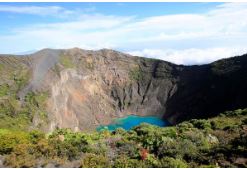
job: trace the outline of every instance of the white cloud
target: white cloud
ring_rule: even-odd
[[[21,29],[21,31],[25,31],[29,30],[30,31],[36,30],[45,31],[49,30],[52,31],[58,31],[58,30],[74,32],[75,31],[91,31],[89,32],[96,31],[102,31],[102,29],[107,29],[111,28],[115,26],[121,26],[125,23],[132,19],[131,18],[131,17],[108,16],[100,14],[95,14],[89,15],[83,14],[85,15],[80,15],[80,18],[74,21],[65,22],[61,22],[48,24],[42,24],[26,27],[23,29]]]
[[[0,5],[0,12],[7,12],[12,13],[27,14],[36,15],[45,16],[49,15],[56,16],[65,15],[69,15],[74,13],[74,11],[65,9],[65,8],[58,6],[16,6],[4,5]]]
[[[208,63],[223,57],[228,57],[246,52],[247,47],[243,46],[247,43],[247,9],[247,3],[227,3],[217,6],[215,9],[203,14],[185,14],[156,16],[139,19],[133,16],[121,17],[123,16],[111,16],[99,14],[81,15],[68,22],[60,22],[47,24],[43,23],[27,26],[13,30],[9,35],[0,36],[0,50],[7,51],[12,51],[14,47],[16,52],[36,49],[44,46],[54,48],[64,48],[79,47],[89,49],[109,48],[118,49],[139,55],[150,57],[158,58],[180,64],[195,64]],[[65,11],[67,10],[58,8],[57,11]]]
[[[233,49],[227,48],[214,48],[202,49],[198,49],[190,48],[192,49],[178,50],[174,50],[170,49],[166,50],[154,49],[145,49],[141,51],[137,51],[127,52],[130,54],[136,56],[143,56],[151,58],[157,58],[163,60],[169,61],[178,64],[184,64],[189,65],[200,64],[209,63],[219,59],[231,57],[240,55],[244,53],[247,53],[247,49],[245,48],[231,48]]]

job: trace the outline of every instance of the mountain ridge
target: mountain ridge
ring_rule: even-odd
[[[15,57],[14,55],[0,56],[0,65],[7,65],[12,69],[21,67],[29,73],[29,77],[26,84],[18,91],[18,96],[17,103],[26,104],[25,97],[31,92],[38,93],[47,92],[48,96],[45,102],[44,108],[49,122],[49,127],[45,129],[49,131],[57,128],[71,128],[74,130],[89,130],[93,129],[98,125],[110,123],[113,118],[125,116],[131,114],[145,116],[150,115],[164,118],[173,124],[194,118],[205,118],[217,115],[219,112],[247,107],[245,95],[247,80],[247,55],[238,56],[213,62],[209,64],[188,66],[175,64],[157,59],[153,59],[134,56],[113,50],[103,49],[95,51],[76,48],[66,50],[60,49],[44,49],[29,55],[20,55],[24,57]],[[40,120],[33,117],[32,120],[37,122],[36,127]]]

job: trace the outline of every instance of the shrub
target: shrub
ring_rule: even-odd
[[[40,140],[45,138],[45,134],[43,132],[36,130],[34,130],[30,132],[28,136],[30,141],[35,144]]]
[[[232,111],[224,111],[226,112],[219,114],[224,117],[224,116],[231,117],[243,115],[247,115],[247,108],[245,109],[239,109]]]
[[[194,119],[190,121],[193,125],[195,127],[199,129],[211,129],[211,125],[209,121],[207,120],[201,119],[197,120],[199,119]]]
[[[139,168],[143,166],[143,162],[136,159],[130,159],[129,157],[125,156],[120,156],[120,157],[114,160],[114,164],[113,167],[116,168]]]
[[[86,168],[106,168],[110,167],[110,162],[106,157],[102,155],[98,155],[92,154],[88,153],[90,154],[85,154],[83,158],[81,163],[81,167]]]
[[[181,123],[177,125],[178,131],[182,133],[183,132],[188,131],[194,128],[193,124],[192,124],[189,122],[184,122],[182,123]]]
[[[86,152],[88,151],[90,147],[89,146],[92,142],[92,140],[90,136],[86,134],[80,133],[69,133],[64,136],[65,140],[63,141],[65,142],[72,145],[72,146],[76,147],[79,151]]]
[[[118,133],[118,135],[122,135],[126,134],[126,130],[122,128],[117,128],[113,133],[117,135]]]
[[[130,158],[139,158],[140,156],[138,146],[133,142],[127,141],[129,142],[121,142],[121,143],[120,145],[118,141],[117,144],[118,151],[120,155],[120,156],[125,155],[129,157]]]
[[[211,125],[211,127],[214,131],[217,127],[217,123],[215,121],[211,121],[210,123]]]
[[[37,152],[41,153],[42,155],[48,159],[48,158],[52,158],[56,156],[57,154],[53,146],[50,144],[49,143],[48,139],[43,139],[39,140],[36,144],[35,148]]]
[[[150,168],[154,168],[159,167],[159,162],[157,158],[152,154],[148,154],[147,158],[144,160],[143,161],[144,166],[142,167],[147,168],[147,167]]]
[[[84,151],[82,152],[86,153],[101,154],[105,154],[108,150],[109,147],[108,147],[104,141],[101,140],[96,143],[88,145]]]
[[[35,150],[34,150],[32,145],[30,144],[20,144],[16,146],[15,146],[14,150],[11,154],[6,157],[4,164],[8,166],[14,167],[21,168],[35,167],[37,160],[36,162]]]
[[[160,158],[167,156],[174,157],[176,157],[178,152],[178,145],[176,141],[168,137],[164,137],[166,138],[163,138],[162,143],[158,149],[157,153]]]
[[[241,124],[241,121],[237,119],[239,118],[237,116],[233,117],[228,117],[224,116],[222,117],[219,118],[219,117],[214,118],[211,122],[212,125],[213,123],[212,129],[216,130],[217,129],[224,129],[225,127],[226,131],[228,127],[228,129],[232,129]]]
[[[100,130],[99,133],[101,138],[110,138],[112,133],[107,129],[102,129],[104,130]]]
[[[243,119],[242,122],[243,125],[247,125],[247,117]]]
[[[53,147],[55,152],[57,156],[61,158],[65,158],[70,160],[74,159],[79,155],[79,151],[77,147],[74,146],[67,142],[61,142],[63,141],[52,139],[54,140],[49,140],[49,144]]]
[[[201,147],[197,147],[192,141],[188,140],[184,140],[182,139],[181,141],[181,138],[178,142],[177,140],[178,144],[178,148],[177,149],[178,153],[177,157],[180,157],[181,159],[192,160],[196,158],[197,158],[197,157],[199,153],[199,149],[200,151]]]
[[[133,129],[137,134],[136,142],[137,141],[141,143],[142,143],[143,147],[153,151],[157,150],[160,145],[163,141],[163,138],[167,136],[174,137],[176,136],[176,132],[175,128],[171,128],[169,127],[166,129],[159,129],[159,127],[151,125],[144,123],[141,124]]]
[[[176,128],[174,127],[167,127],[163,128],[160,129],[162,129],[161,133],[157,131],[158,133],[159,134],[163,136],[161,137],[165,137],[176,138],[178,134]]]
[[[175,159],[170,157],[164,157],[166,158],[162,158],[159,163],[159,168],[184,168],[188,167],[187,163],[179,159]]]
[[[188,131],[181,134],[182,141],[183,140],[187,140],[191,141],[194,145],[200,149],[204,149],[207,148],[205,149],[209,148],[209,144],[205,135],[199,130],[194,130],[196,131]]]
[[[12,152],[12,151],[18,144],[27,143],[29,142],[27,138],[28,138],[26,133],[22,132],[13,132],[8,130],[0,129],[0,154],[8,154]]]
[[[161,144],[157,152],[157,154],[159,157],[160,158],[167,157],[165,156],[176,158],[188,158],[186,157],[194,158],[198,153],[198,149],[194,143],[189,140],[181,139],[177,139],[175,140],[170,138],[166,138],[163,140],[163,144]]]
[[[190,122],[184,122],[174,127],[167,127],[163,128],[143,123],[128,131],[121,129],[111,132],[108,130],[103,130],[99,132],[86,133],[78,132],[74,132],[69,129],[59,129],[50,134],[48,138],[41,132],[36,130],[29,132],[22,132],[15,130],[0,129],[0,155],[3,155],[5,159],[5,166],[14,167],[29,167],[46,166],[47,163],[53,163],[56,167],[64,165],[65,166],[72,165],[81,159],[81,167],[176,167],[198,167],[198,166],[219,164],[220,167],[244,166],[242,158],[244,158],[246,153],[247,137],[245,130],[246,116],[241,115],[240,118],[236,116],[229,117],[225,116],[215,117],[209,120],[193,120]],[[12,116],[21,120],[20,115],[24,118],[27,113],[19,114]],[[13,106],[15,110],[21,108],[17,106]],[[209,127],[208,123],[213,129],[207,130]],[[8,119],[2,114],[0,114],[3,118]],[[37,97],[34,94],[31,98]],[[0,119],[2,123],[5,120]],[[29,101],[33,104],[35,102]]]

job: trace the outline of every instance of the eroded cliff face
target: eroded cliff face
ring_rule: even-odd
[[[61,52],[61,56],[71,61],[69,69],[60,62],[54,65],[54,69],[50,69],[43,79],[42,90],[49,89],[50,96],[47,103],[47,109],[49,113],[49,117],[51,122],[49,130],[56,128],[71,128],[74,130],[94,130],[98,125],[105,124],[109,124],[113,118],[119,117],[123,117],[127,115],[132,114],[144,116],[151,115],[162,117],[165,111],[165,105],[166,101],[176,90],[176,79],[168,76],[164,79],[161,77],[162,71],[172,71],[172,67],[168,65],[164,67],[159,68],[155,60],[147,60],[134,57],[110,50],[102,50],[95,52],[76,49]]]
[[[111,50],[88,51],[76,48],[67,50],[56,50],[46,49],[30,56],[32,58],[29,63],[33,72],[33,75],[28,86],[22,90],[22,95],[31,90],[37,92],[42,91],[46,91],[50,94],[47,103],[47,108],[49,123],[46,130],[50,131],[56,128],[70,128],[74,130],[94,130],[98,125],[110,123],[114,117],[123,117],[130,114],[145,116],[150,115],[164,118],[174,124],[187,119],[213,116],[219,112],[226,110],[247,107],[246,93],[247,89],[247,61],[246,56],[239,57],[221,61],[212,64],[200,66],[182,66],[176,65],[163,61],[132,56]],[[224,94],[228,91],[230,98]],[[229,68],[224,64],[227,63]]]

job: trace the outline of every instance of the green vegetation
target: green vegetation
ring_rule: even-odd
[[[46,101],[48,94],[44,92],[40,93],[34,93],[32,92],[27,94],[25,98],[25,103],[21,104],[19,99],[14,95],[9,95],[5,97],[0,98],[0,128],[10,129],[11,130],[27,130],[31,125],[34,116],[38,116],[40,120],[39,119],[40,123],[37,127],[39,128],[48,123],[48,120],[46,110],[45,112]]]
[[[0,71],[0,77],[1,81],[0,90],[0,128],[3,129],[3,128],[17,130],[26,130],[30,124],[31,120],[30,112],[28,111],[27,106],[21,105],[20,100],[19,100],[17,95],[20,90],[28,83],[29,77],[29,72],[21,63],[17,66],[9,65],[3,64],[2,67],[3,67]],[[13,58],[9,58],[11,62]]]
[[[40,92],[38,93],[30,92],[26,95],[25,99],[26,103],[25,105],[29,112],[31,112],[32,118],[35,115],[39,117],[40,123],[38,127],[41,127],[41,125],[44,125],[48,123],[48,115],[46,111],[46,102],[48,98],[48,92]]]
[[[5,96],[8,94],[9,90],[9,85],[7,84],[2,84],[4,85],[0,85],[0,97]]]
[[[28,84],[31,76],[31,71],[27,64],[25,64],[23,58],[9,56],[7,57],[0,57],[0,80],[1,78],[0,85],[0,129],[7,129],[11,131],[28,131],[32,126],[32,129],[38,129],[42,128],[42,125],[46,125],[48,121],[47,114],[45,110],[46,105],[46,101],[48,97],[48,93],[45,92],[27,93],[25,98],[20,99],[20,95]],[[35,117],[37,126],[33,126],[33,121]]]
[[[188,167],[186,163],[179,159],[175,159],[171,157],[164,157],[166,158],[162,158],[160,161],[160,167],[167,168],[184,168]]]
[[[132,80],[138,81],[143,79],[144,77],[144,75],[141,69],[139,68],[141,67],[137,67],[133,68],[132,70],[130,70],[129,74],[129,78]]]
[[[118,129],[113,132],[106,130],[90,133],[74,132],[69,129],[59,129],[48,135],[39,131],[19,132],[12,130],[0,129],[0,154],[5,156],[4,165],[11,167],[44,167],[53,165],[55,167],[137,167],[230,167],[246,167],[247,141],[246,127],[247,109],[231,111],[225,112],[214,118],[204,120],[200,119],[198,120],[194,119],[180,124],[176,126],[162,128],[143,123],[129,131]],[[37,96],[30,92],[26,99],[31,105],[41,106],[46,96],[43,94]]]
[[[61,55],[60,58],[60,63],[66,68],[74,68],[75,66],[72,61],[70,57],[65,55]]]
[[[43,123],[47,122],[47,117],[45,110],[45,105],[47,97],[47,93],[28,93],[23,104],[18,97],[18,93],[26,86],[29,80],[29,73],[28,69],[22,66],[18,67],[14,67],[8,66],[8,67],[4,65],[4,68],[0,72],[1,83],[0,88],[0,129],[7,129],[15,131],[22,131],[27,130],[31,125],[34,115],[37,115],[43,118],[39,119],[43,119]]]
[[[237,61],[238,60],[233,58],[231,59],[224,59],[217,61],[213,63],[212,64],[212,71],[217,74],[220,75],[229,73],[239,71],[237,70],[241,69],[241,63]]]

